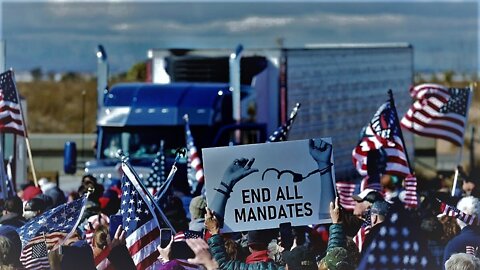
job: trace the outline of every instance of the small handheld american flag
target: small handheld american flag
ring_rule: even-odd
[[[285,141],[288,139],[288,134],[294,122],[301,104],[297,102],[291,113],[286,123],[277,128],[269,137],[266,143],[270,142],[274,142]]]

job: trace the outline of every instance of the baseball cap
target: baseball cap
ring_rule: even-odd
[[[383,197],[380,193],[373,189],[368,188],[357,194],[352,196],[353,199],[358,202],[368,201],[368,202],[372,203],[378,200],[383,199]]]

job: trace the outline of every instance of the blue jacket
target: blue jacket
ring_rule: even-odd
[[[448,242],[444,250],[443,266],[453,253],[466,253],[466,247],[469,246],[476,247],[480,247],[480,227],[476,226],[467,226],[462,229],[460,233]]]

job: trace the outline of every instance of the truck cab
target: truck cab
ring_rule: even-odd
[[[168,171],[173,162],[177,148],[186,146],[184,114],[188,114],[190,127],[197,149],[223,145],[227,145],[231,141],[232,131],[238,128],[242,129],[241,125],[236,125],[232,117],[232,99],[228,83],[175,83],[165,84],[143,83],[124,83],[113,86],[105,96],[104,102],[97,119],[97,138],[95,150],[95,160],[89,161],[85,164],[85,173],[93,175],[102,182],[106,183],[120,177],[119,161],[116,155],[117,151],[121,150],[128,155],[140,178],[147,178],[150,171],[152,163],[160,147],[160,141],[164,140],[164,148]],[[264,126],[255,124],[245,124],[244,128],[257,130],[252,133],[256,142],[265,141],[266,133]],[[241,89],[243,97],[248,97],[249,89],[245,87]],[[181,164],[177,175],[186,179],[185,175],[179,172],[183,169]],[[179,162],[185,163],[186,159]]]

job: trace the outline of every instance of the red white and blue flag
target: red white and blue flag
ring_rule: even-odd
[[[186,139],[187,151],[188,181],[194,192],[198,184],[204,184],[204,175],[202,162],[198,151],[194,143],[194,139],[191,132],[188,118],[188,114],[184,116],[185,124]]]
[[[24,136],[25,128],[22,120],[22,116],[20,102],[13,77],[13,71],[8,71],[0,74],[0,132],[4,132],[13,133],[19,135]]]
[[[388,174],[403,177],[407,176],[410,172],[405,152],[406,151],[401,138],[401,130],[398,124],[398,120],[396,114],[389,101],[381,105],[373,117],[364,130],[363,137],[358,145],[354,149],[352,153],[352,160],[359,174],[365,177],[368,173],[367,168],[368,155],[369,151],[382,149],[386,156],[386,167],[385,172]]]
[[[410,89],[410,94],[415,100],[401,121],[401,125],[405,128],[418,135],[442,139],[446,140],[458,146],[463,145],[463,140],[468,111],[471,89],[467,88],[449,88],[436,84],[421,84]]]

